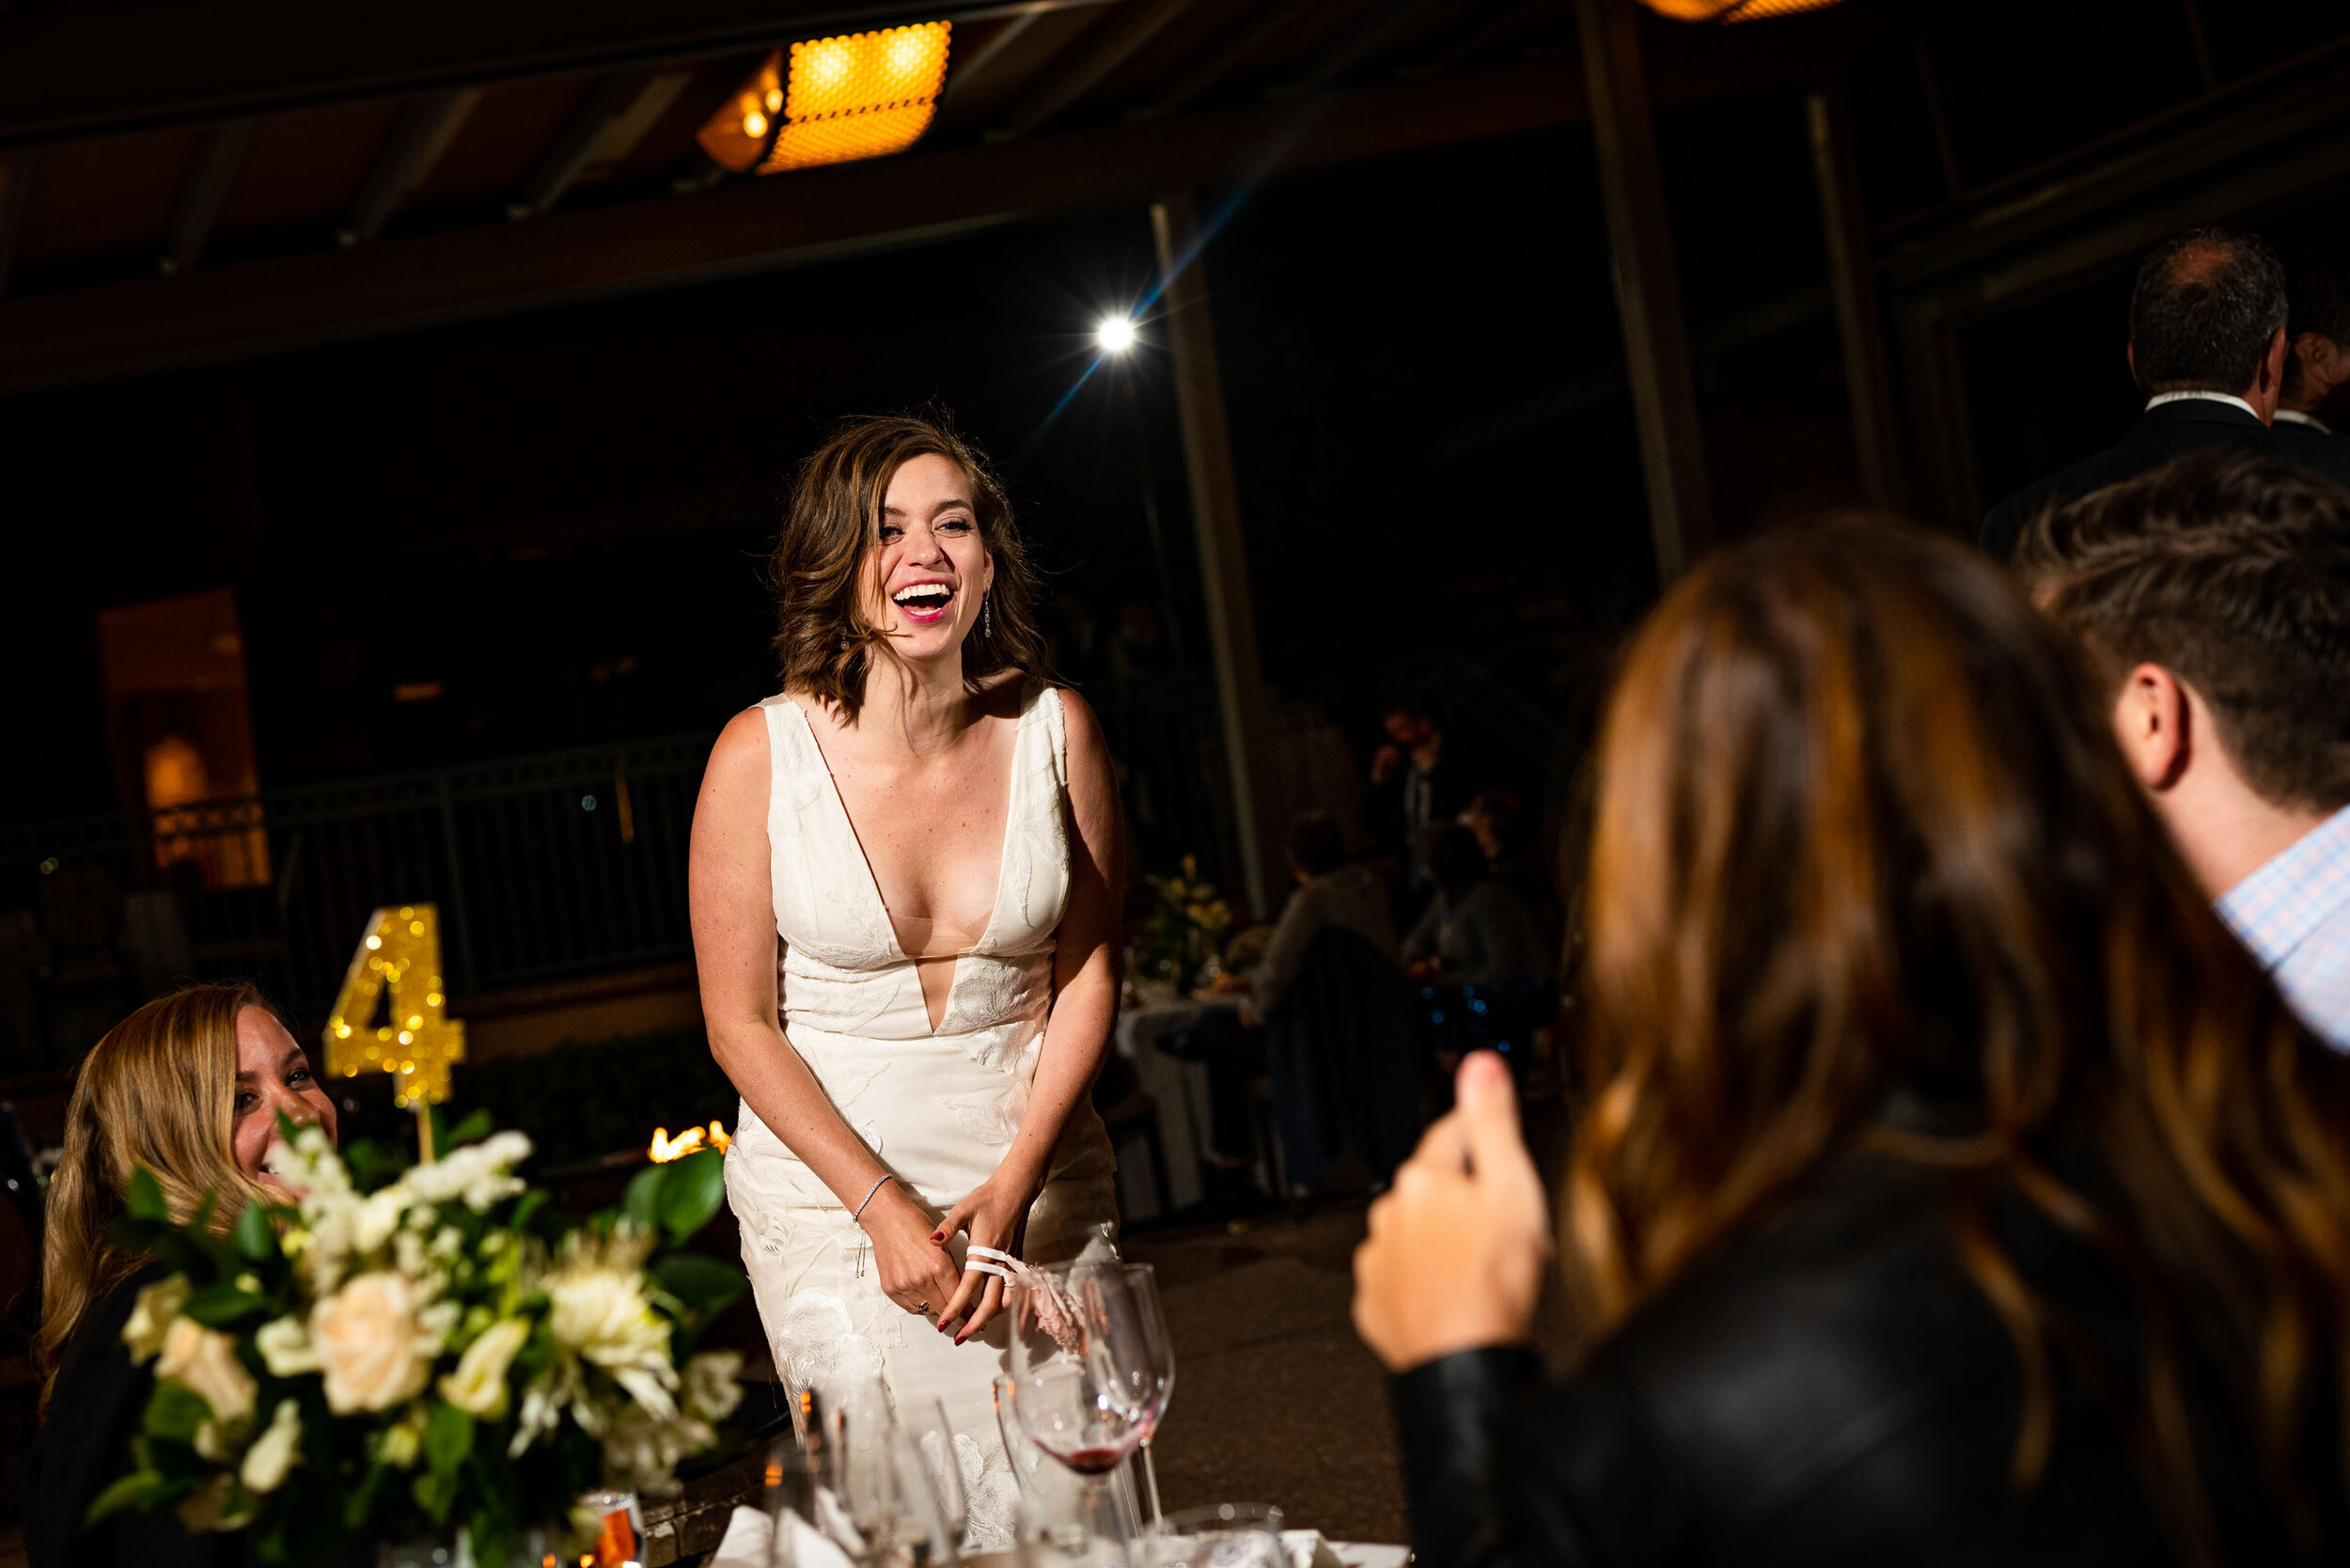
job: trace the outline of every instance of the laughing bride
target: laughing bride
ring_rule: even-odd
[[[973,1546],[1008,1544],[1013,1496],[992,1408],[991,1381],[1000,1368],[1002,1279],[966,1262],[966,1247],[1048,1262],[1071,1256],[1114,1212],[1112,1152],[1087,1094],[1114,1024],[1122,829],[1109,757],[1086,703],[1050,683],[1031,607],[1034,581],[1004,495],[978,455],[950,431],[917,417],[879,417],[850,424],[809,458],[800,473],[773,562],[784,691],[731,720],[715,745],[697,806],[691,850],[691,909],[702,1003],[714,1056],[742,1094],[741,1121],[726,1160],[728,1192],[777,1374],[794,1388],[878,1372],[897,1399],[939,1397],[964,1470]]]

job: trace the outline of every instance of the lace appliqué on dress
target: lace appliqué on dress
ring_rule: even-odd
[[[823,1292],[802,1291],[791,1297],[771,1330],[771,1344],[777,1359],[777,1371],[787,1387],[794,1390],[811,1388],[827,1396],[851,1384],[882,1376],[884,1365],[880,1348],[870,1338],[855,1333],[846,1306],[838,1297]]]
[[[990,1095],[967,1095],[948,1098],[940,1102],[953,1114],[963,1133],[976,1142],[990,1146],[1007,1146],[1016,1137],[1028,1103],[1028,1085],[1024,1078],[1012,1077],[1002,1093]]]
[[[960,1549],[964,1552],[1008,1550],[1014,1544],[1020,1492],[1002,1442],[990,1433],[985,1447],[969,1434],[957,1433],[954,1437],[955,1456],[966,1501],[965,1536]]]

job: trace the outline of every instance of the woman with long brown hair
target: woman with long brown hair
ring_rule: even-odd
[[[245,1543],[238,1532],[189,1536],[173,1516],[118,1512],[86,1534],[80,1529],[87,1508],[107,1484],[135,1468],[128,1442],[141,1425],[155,1372],[132,1364],[121,1336],[139,1292],[158,1272],[149,1259],[122,1248],[106,1232],[124,1213],[132,1173],[143,1168],[153,1175],[172,1216],[184,1224],[211,1193],[217,1223],[230,1225],[247,1202],[290,1200],[270,1169],[279,1115],[336,1131],[335,1108],[274,1005],[252,984],[197,985],[149,1002],[111,1029],[83,1058],[69,1102],[62,1152],[45,1199],[41,1325],[34,1346],[43,1413],[25,1487],[25,1543],[33,1568],[88,1561],[173,1565],[243,1561]]]
[[[885,416],[851,423],[807,460],[773,559],[783,691],[735,718],[714,748],[694,821],[690,901],[701,994],[713,1053],[744,1097],[726,1168],[747,1268],[778,1372],[794,1388],[881,1375],[896,1394],[940,1398],[966,1473],[974,1542],[1008,1545],[1014,1495],[991,1403],[1001,1346],[1002,1255],[1066,1259],[1116,1213],[1109,1143],[1088,1097],[1115,1018],[1122,832],[1107,748],[1085,702],[1051,683],[1032,609],[1035,587],[1007,500],[976,452],[937,422]]]
[[[1769,537],[1717,553],[1670,593],[1630,647],[1603,727],[1585,906],[1590,1028],[1557,1244],[1583,1348],[1568,1379],[1545,1387],[1526,1345],[1551,1245],[1541,1184],[1520,1143],[1507,1074],[1488,1059],[1464,1066],[1460,1110],[1433,1130],[1378,1208],[1357,1262],[1356,1322],[1395,1381],[1423,1564],[1523,1560],[1703,1562],[2339,1560],[2350,1539],[2340,1435],[2350,1319],[2350,1145],[2343,1063],[2310,1038],[2214,916],[2146,811],[2067,652],[1998,571],[1947,541],[1856,522]]]

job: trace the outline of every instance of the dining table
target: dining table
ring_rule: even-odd
[[[1129,1220],[1145,1219],[1191,1207],[1204,1199],[1201,1164],[1216,1157],[1211,1143],[1210,1086],[1206,1064],[1179,1058],[1160,1048],[1162,1043],[1196,1027],[1214,1011],[1237,1011],[1241,995],[1188,996],[1154,987],[1122,1008],[1113,1032],[1113,1046],[1134,1068],[1137,1081],[1153,1101],[1156,1125],[1167,1169],[1167,1192],[1159,1193],[1144,1161],[1120,1161],[1120,1198]]]

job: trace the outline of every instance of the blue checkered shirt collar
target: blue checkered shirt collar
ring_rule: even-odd
[[[2256,870],[2216,902],[2219,913],[2263,964],[2274,973],[2281,989],[2315,1030],[2350,1049],[2350,807],[2344,807]]]

